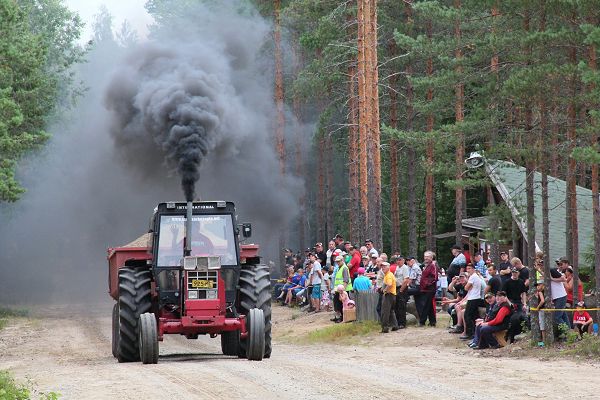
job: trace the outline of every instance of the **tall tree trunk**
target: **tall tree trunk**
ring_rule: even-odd
[[[377,0],[359,0],[358,11],[358,27],[359,33],[358,37],[359,55],[358,60],[359,88],[359,137],[360,129],[364,126],[366,141],[359,141],[366,144],[366,169],[364,178],[361,171],[361,181],[365,181],[365,196],[368,203],[365,207],[367,218],[367,231],[375,246],[382,247],[381,200],[381,167],[379,121],[378,81],[377,62]]]
[[[325,185],[326,175],[325,171],[326,165],[325,157],[328,155],[325,152],[325,138],[320,138],[317,145],[318,149],[317,154],[318,154],[317,165],[318,179],[317,202],[317,221],[316,221],[318,237],[321,241],[326,235],[326,217],[325,213],[326,207],[325,203],[326,199]]]
[[[464,84],[462,81],[463,68],[461,63],[463,58],[461,46],[461,17],[459,16],[455,22],[455,35],[456,43],[455,56],[457,63],[456,71],[459,82],[455,87],[455,121],[457,125],[463,124],[464,118]],[[462,228],[464,192],[462,185],[459,185],[455,190],[455,241],[457,245],[461,245],[462,239]],[[456,141],[456,173],[455,178],[457,182],[462,182],[462,177],[465,153],[464,133],[459,126]],[[461,8],[461,0],[454,0],[454,5],[460,14]]]
[[[275,134],[276,146],[279,157],[280,170],[282,177],[285,172],[285,152],[284,135],[285,125],[284,102],[283,63],[283,56],[281,42],[281,21],[280,17],[281,5],[281,0],[274,0],[274,20],[275,76],[275,99],[277,116],[277,120]],[[280,227],[281,233],[279,237],[279,250],[287,245],[288,231],[288,226],[286,224]],[[280,254],[280,265],[284,265],[283,254]]]
[[[567,197],[566,201],[568,221],[567,248],[568,256],[574,271],[573,278],[574,291],[573,292],[573,298],[574,302],[578,301],[577,292],[579,264],[578,257],[579,253],[578,234],[576,179],[577,164],[575,159],[571,157],[571,153],[576,144],[576,95],[577,85],[575,72],[569,81],[569,101],[567,113],[567,139],[568,143],[567,186]],[[573,45],[569,50],[569,60],[574,66],[576,63],[577,48]]]
[[[326,220],[326,234],[328,239],[333,237],[335,234],[334,217],[333,212],[334,208],[333,206],[334,202],[333,195],[333,158],[332,156],[333,152],[332,139],[330,134],[327,134],[324,140],[325,142],[325,148],[324,152],[325,156],[326,173],[325,182],[325,196],[326,202],[325,206]]]
[[[415,175],[416,165],[416,154],[413,146],[406,146],[407,168],[407,186],[408,240],[408,254],[417,258],[417,216]],[[411,61],[409,62],[404,70],[407,78],[406,87],[406,131],[409,132],[413,130],[414,114],[413,102],[414,96],[414,91],[411,81],[413,70]],[[412,11],[413,4],[412,0],[405,0],[406,23],[408,26],[408,35],[412,36],[413,19],[412,15]]]
[[[555,102],[552,109],[553,118],[552,119],[553,122],[551,132],[551,138],[552,148],[558,148],[559,146],[560,126],[558,122],[558,116],[560,112],[559,106]],[[560,178],[559,175],[560,172],[559,167],[558,152],[554,151],[551,155],[551,168],[550,175],[556,178]]]
[[[283,65],[283,57],[281,41],[281,21],[280,17],[281,5],[281,0],[274,0],[274,17],[275,23],[274,27],[275,61],[275,98],[277,117],[276,131],[275,135],[277,152],[279,156],[280,168],[282,175],[285,171],[285,153],[284,134],[285,124],[284,101]]]
[[[398,153],[398,139],[391,139],[389,148],[390,164],[390,181],[391,191],[390,195],[391,217],[391,248],[392,252],[401,252],[400,243],[400,215],[399,182]],[[390,79],[389,84],[389,94],[390,108],[389,123],[390,127],[394,129],[398,127],[398,107],[397,84],[397,75],[393,75]],[[397,53],[397,49],[395,42],[391,41],[389,47],[390,57],[394,57]]]
[[[373,209],[373,239],[379,248],[383,249],[382,210],[382,203],[381,198],[382,188],[381,184],[382,180],[381,165],[380,126],[379,97],[379,93],[378,86],[379,82],[378,75],[378,47],[377,0],[371,0],[370,17],[370,44],[369,49],[370,57],[370,67],[368,71],[371,76],[370,80],[371,84],[371,116],[372,120],[371,125],[372,132],[371,134],[374,159],[374,201],[372,205]]]
[[[493,75],[494,85],[495,90],[492,95],[494,98],[491,107],[493,113],[493,126],[490,141],[489,149],[492,148],[497,140],[498,132],[498,121],[497,117],[498,107],[497,95],[499,83],[498,73],[499,71],[499,58],[497,50],[494,48],[490,64],[490,68]],[[496,238],[492,238],[490,245],[490,257],[495,264],[498,265],[500,261],[499,248],[499,240]],[[495,2],[491,10],[492,20],[492,31],[495,36],[496,30],[496,21],[499,14],[499,10],[497,2]],[[488,205],[492,206],[496,204],[493,192],[492,187],[488,185],[487,189],[488,201]],[[498,224],[495,218],[492,219],[490,227],[495,232],[498,228]]]
[[[434,163],[434,142],[432,138],[427,139],[426,158],[426,186],[425,190],[426,204],[426,245],[428,250],[435,251],[436,244],[434,235],[435,233],[435,208],[434,185],[434,177],[433,173]],[[427,116],[426,130],[429,134],[433,131],[434,123],[434,117],[431,111]],[[433,76],[433,60],[431,57],[427,59],[426,68],[427,77]],[[432,22],[427,20],[426,27],[428,40],[431,42],[432,36]],[[428,87],[426,97],[428,102],[433,102],[433,87]]]
[[[302,109],[299,96],[295,94],[292,101],[292,109],[296,122],[296,128],[294,133],[295,137],[295,175],[300,178],[304,178],[303,163],[302,145],[303,141],[302,132],[300,128],[302,123]],[[305,187],[299,195],[298,237],[298,245],[300,249],[304,249],[306,245],[305,241],[306,213],[305,209],[306,197]],[[292,46],[294,76],[298,77],[301,67],[301,56],[297,45]],[[298,42],[297,37],[294,43]]]
[[[548,159],[549,153],[545,141],[548,136],[548,109],[545,101],[545,97],[541,97],[539,104],[539,110],[540,118],[538,142],[538,160],[541,171],[541,193],[542,215],[542,229],[544,261],[544,274],[543,281],[545,289],[544,293],[547,300],[543,308],[552,308],[551,295],[550,256],[550,236],[548,177]],[[548,346],[554,343],[554,331],[551,327],[553,326],[553,312],[547,312],[544,314],[545,322],[545,345]],[[540,5],[540,21],[539,32],[545,32],[546,28],[546,11],[545,0],[541,0]]]
[[[360,214],[361,220],[359,221],[361,228],[361,242],[367,232],[368,216],[369,211],[368,194],[368,165],[367,158],[369,138],[369,130],[367,118],[368,112],[367,89],[367,85],[365,73],[366,69],[366,50],[365,27],[366,23],[365,16],[365,0],[358,0],[357,5],[357,42],[358,50],[357,55],[358,107],[359,153],[358,151],[359,169],[359,176]]]
[[[536,238],[535,215],[534,184],[534,176],[536,168],[536,156],[530,153],[526,157],[526,192],[527,214],[527,248],[529,275],[530,279],[529,292],[529,305],[532,307],[537,307],[538,301],[536,294],[536,271],[535,267],[536,259]],[[528,101],[524,106],[525,116],[525,129],[526,141],[529,148],[537,150],[539,144],[534,135],[533,128],[533,114],[531,105]],[[537,343],[541,340],[541,334],[539,324],[539,314],[531,313],[531,328],[533,341]],[[528,35],[530,31],[530,10],[527,9],[524,21],[524,29]],[[532,50],[529,44],[526,48],[527,65],[531,65]]]
[[[359,154],[360,146],[359,141],[358,104],[356,82],[357,76],[356,59],[350,59],[348,66],[348,93],[349,97],[348,106],[348,151],[349,195],[350,199],[349,214],[349,240],[354,243],[360,242],[364,239],[361,235],[363,225],[361,216],[361,212],[359,186]],[[346,23],[348,27],[348,36],[352,37],[356,35],[356,30],[351,28],[354,17],[350,12],[346,17]]]

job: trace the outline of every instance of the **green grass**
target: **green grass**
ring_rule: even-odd
[[[11,308],[0,306],[0,318],[17,317],[27,317],[29,314],[29,310],[25,309],[19,309]]]
[[[600,337],[598,336],[584,335],[582,339],[572,345],[572,347],[564,351],[565,354],[573,355],[582,357],[587,358],[598,358],[600,355]]]
[[[5,307],[0,306],[0,331],[8,324],[8,318],[15,317],[24,317],[28,316],[29,312],[27,309],[16,309]],[[1,396],[0,400],[4,400]]]
[[[367,321],[363,322],[340,323],[310,332],[306,335],[306,341],[310,343],[326,342],[331,343],[335,342],[340,343],[345,343],[357,337],[362,337],[377,332],[381,330],[381,326],[379,323],[372,321]]]
[[[18,384],[7,370],[0,370],[0,400],[30,400],[32,397],[32,393],[30,389],[27,385]],[[37,393],[37,398],[41,400],[57,400],[60,398],[60,394],[55,392],[43,393]]]
[[[26,400],[30,399],[30,393],[29,389],[25,386],[17,384],[11,376],[9,372],[5,370],[0,370],[0,400]]]

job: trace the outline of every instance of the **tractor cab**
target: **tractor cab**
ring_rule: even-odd
[[[239,277],[239,257],[238,229],[235,218],[235,207],[233,203],[222,201],[198,202],[191,204],[192,221],[191,225],[187,225],[187,204],[183,202],[174,202],[162,203],[158,205],[153,216],[151,229],[152,241],[152,268],[159,299],[159,305],[181,312],[186,300],[215,300],[223,298],[230,307],[236,300],[236,287]],[[206,266],[185,270],[184,256],[189,246],[187,257],[202,257]],[[223,284],[223,288],[219,285],[219,277]],[[186,229],[190,229],[189,235]]]

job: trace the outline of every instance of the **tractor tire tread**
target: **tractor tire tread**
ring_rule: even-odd
[[[151,306],[151,272],[147,270],[138,270],[128,267],[124,267],[119,270],[119,335],[118,358],[119,362],[140,361],[139,344],[140,315],[150,310]]]

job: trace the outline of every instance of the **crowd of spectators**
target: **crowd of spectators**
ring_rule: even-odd
[[[498,267],[477,251],[471,256],[467,248],[455,246],[451,249],[453,259],[447,269],[439,267],[434,251],[424,251],[422,264],[414,256],[392,255],[378,252],[371,240],[366,240],[362,246],[354,245],[337,234],[327,245],[326,250],[321,242],[299,254],[293,255],[291,250],[284,248],[288,279],[275,287],[277,301],[286,306],[298,305],[308,312],[334,311],[332,322],[339,323],[344,321],[345,310],[355,307],[354,294],[360,292],[373,292],[378,294],[377,312],[382,325],[382,333],[404,329],[407,324],[407,306],[412,296],[416,310],[417,326],[436,326],[437,301],[451,316],[450,333],[455,333],[473,349],[495,348],[506,340],[512,343],[530,319],[527,294],[530,283],[529,269],[516,256],[509,260],[509,253],[501,252]],[[592,332],[593,320],[584,309],[584,304],[581,300],[570,319],[565,309],[573,307],[572,268],[566,258],[556,261],[557,267],[551,269],[551,302],[558,311],[554,312],[555,325],[562,324],[577,331],[581,335]],[[543,309],[548,302],[544,295],[542,255],[538,255],[536,266],[536,295],[539,304],[540,326],[543,336],[546,329]],[[583,300],[583,289],[580,281],[577,299]]]

